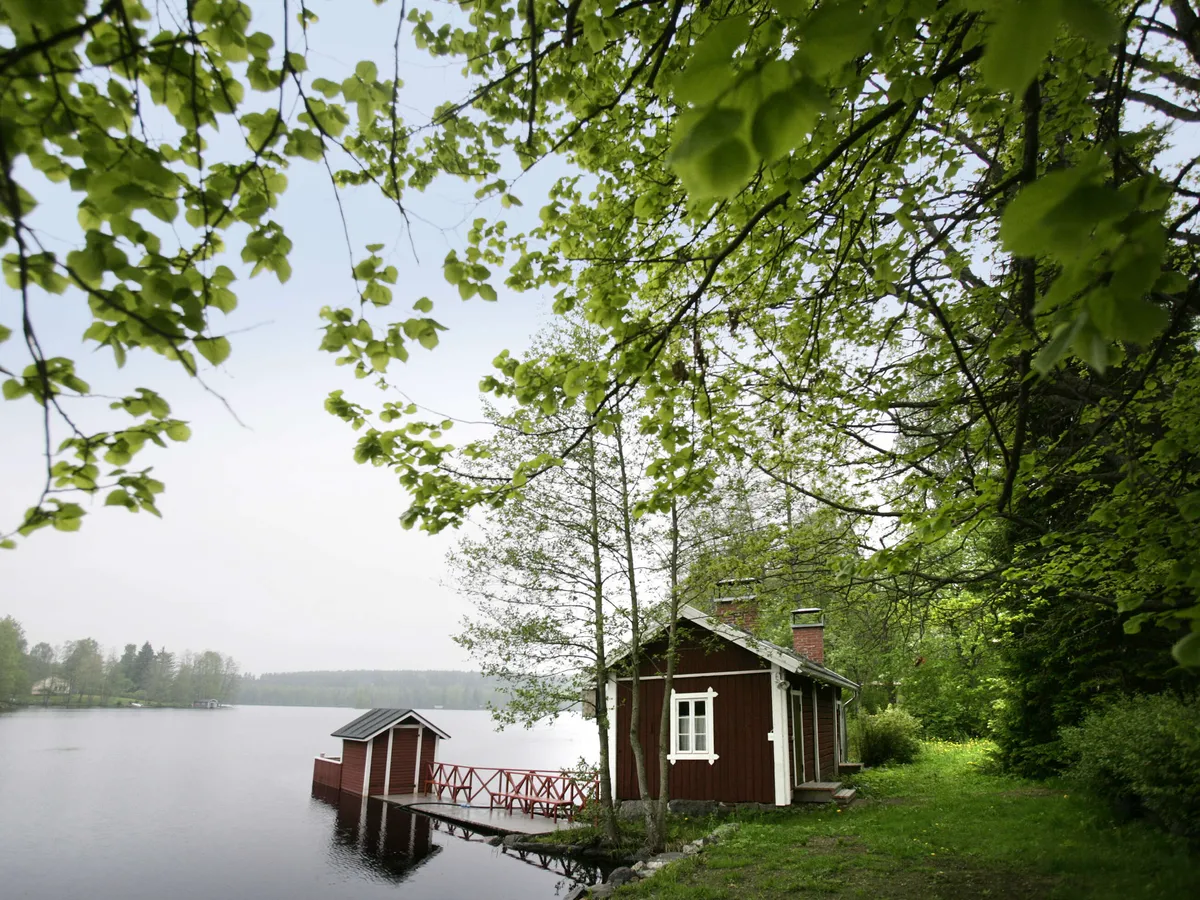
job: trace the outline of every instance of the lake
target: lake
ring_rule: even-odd
[[[486,843],[486,839],[377,802],[323,800],[311,794],[313,756],[341,751],[329,733],[361,713],[344,708],[241,707],[221,710],[126,709],[26,710],[0,715],[0,893],[3,898],[54,898],[58,900],[202,900],[338,898],[412,900],[554,898],[594,874],[518,858]],[[432,710],[421,712],[452,736],[439,744],[439,760],[474,765],[557,769],[595,755],[594,723],[567,716],[550,726],[494,732],[488,712]]]

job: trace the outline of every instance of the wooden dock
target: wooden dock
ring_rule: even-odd
[[[531,835],[547,834],[576,827],[575,823],[565,818],[555,820],[548,817],[486,806],[461,805],[452,801],[448,796],[439,796],[433,793],[376,795],[375,799],[435,818],[457,824],[478,832],[500,835],[516,834]]]

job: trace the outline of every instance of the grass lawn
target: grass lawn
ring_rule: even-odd
[[[869,771],[855,779],[861,799],[843,812],[831,807],[782,811],[744,819],[741,831],[695,858],[670,866],[651,879],[619,890],[616,896],[690,900],[749,900],[803,897],[870,898],[874,900],[930,898],[1179,898],[1200,896],[1200,856],[1179,840],[1140,822],[1116,825],[1103,801],[1078,794],[1062,782],[1033,782],[986,773],[987,743],[964,744],[928,744],[915,764]]]

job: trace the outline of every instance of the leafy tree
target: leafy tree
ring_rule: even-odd
[[[147,640],[138,651],[132,662],[130,678],[135,690],[148,690],[154,676],[155,652],[151,644]]]
[[[254,30],[250,7],[239,0],[190,0],[177,9],[135,0],[6,2],[0,10],[0,245],[5,282],[19,297],[16,320],[0,324],[0,383],[5,401],[32,402],[42,407],[47,465],[44,481],[14,532],[0,531],[0,546],[44,526],[75,532],[86,511],[76,495],[101,496],[105,505],[156,514],[163,485],[135,461],[144,447],[188,440],[190,429],[158,391],[144,387],[110,401],[111,412],[98,431],[86,430],[77,410],[97,403],[85,364],[48,352],[38,329],[67,295],[91,313],[82,340],[123,366],[129,353],[148,350],[206,384],[207,368],[222,366],[233,348],[221,320],[238,305],[237,281],[264,273],[288,281],[292,243],[275,214],[292,162],[307,162],[328,168],[335,191],[363,184],[387,197],[406,220],[401,191],[426,185],[430,176],[414,169],[398,99],[399,78],[381,78],[376,64],[365,60],[341,83],[307,75],[308,30],[318,17],[303,1],[282,0],[282,35]],[[369,343],[345,348],[361,376],[407,356],[410,341],[433,347],[440,327],[422,301],[416,314],[375,335],[364,319],[329,310],[326,349],[340,351],[343,327]],[[398,272],[378,255],[382,243],[351,253],[352,287],[365,307],[389,305]],[[37,201],[65,189],[77,206],[77,222],[41,219]]]
[[[49,643],[39,642],[30,649],[27,659],[30,679],[34,682],[50,677],[54,673],[57,660],[57,652]]]
[[[10,699],[28,691],[27,676],[23,659],[26,647],[25,636],[20,624],[10,616],[0,619],[0,705],[7,705]]]
[[[120,665],[122,673],[129,682],[131,686],[136,683],[135,676],[137,669],[137,662],[138,648],[136,644],[132,643],[125,645],[120,661]]]
[[[85,697],[100,695],[104,682],[104,659],[99,645],[93,638],[84,638],[67,644],[62,653],[62,673],[71,686],[67,700],[69,704],[72,694],[81,703]]]
[[[924,563],[984,531],[1022,521],[1027,501],[1060,489],[1094,491],[1106,482],[1084,478],[1054,457],[1067,431],[1048,431],[1047,404],[1065,403],[1090,448],[1155,407],[1159,374],[1196,356],[1190,327],[1198,307],[1195,158],[1170,130],[1194,117],[1197,13],[1186,0],[1145,9],[1133,2],[1011,3],[781,3],[748,1],[704,4],[529,3],[517,17],[508,3],[474,10],[466,27],[413,11],[416,38],[436,57],[461,57],[481,86],[425,140],[432,157],[466,157],[472,171],[501,171],[510,154],[526,166],[560,155],[588,175],[559,178],[536,228],[514,235],[486,217],[474,224],[471,249],[510,252],[509,287],[553,290],[557,311],[579,310],[608,334],[607,353],[594,364],[565,355],[498,358],[484,389],[529,408],[550,409],[578,398],[599,422],[636,385],[665,410],[646,426],[667,449],[652,473],[666,502],[701,439],[719,450],[712,463],[743,459],[802,496],[878,522],[877,567],[974,583],[1002,581],[1012,559],[996,558],[951,574],[930,573]],[[453,451],[399,405],[383,404],[383,427],[364,430],[356,458],[394,468],[414,499],[407,521],[433,531],[458,522],[467,508],[503,495],[502,485],[465,487],[454,474]],[[1048,547],[1064,532],[1045,518],[1013,544],[1026,591],[1041,591],[1058,578]],[[1161,502],[1168,531],[1183,535],[1198,484],[1190,458]],[[573,437],[513,470],[524,481],[586,445]],[[1188,600],[1161,610],[1168,619],[1196,608],[1190,567],[1173,574]],[[468,296],[476,289],[469,265],[451,256],[445,275]],[[339,395],[329,409],[361,427],[366,413]],[[1200,663],[1200,637],[1175,643],[1180,660]],[[1176,418],[1160,416],[1169,445],[1188,446]],[[1156,539],[1173,567],[1189,547]],[[1158,585],[1119,601],[1138,609]],[[673,409],[692,412],[693,427],[679,427]],[[512,179],[496,178],[490,189],[507,192]]]

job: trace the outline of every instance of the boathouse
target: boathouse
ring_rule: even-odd
[[[758,611],[753,597],[715,600],[713,613],[684,605],[677,621],[677,647],[674,685],[669,697],[663,696],[668,641],[665,628],[646,637],[639,669],[640,729],[651,791],[658,785],[659,723],[663,702],[670,702],[669,795],[672,799],[737,803],[752,802],[785,806],[801,801],[844,802],[854,795],[836,780],[846,761],[845,705],[855,698],[860,685],[824,666],[824,624],[819,609],[797,609],[792,614],[792,647],[783,647],[753,635]],[[606,698],[610,710],[615,709],[615,728],[610,729],[610,762],[616,799],[635,800],[640,797],[630,744],[632,682],[627,650],[611,659]]]
[[[314,762],[313,785],[327,788],[335,788],[344,793],[362,796],[421,793],[427,790],[427,781],[436,757],[438,740],[450,738],[448,734],[411,709],[376,708],[369,711],[331,734],[343,740],[341,757],[318,756]]]

